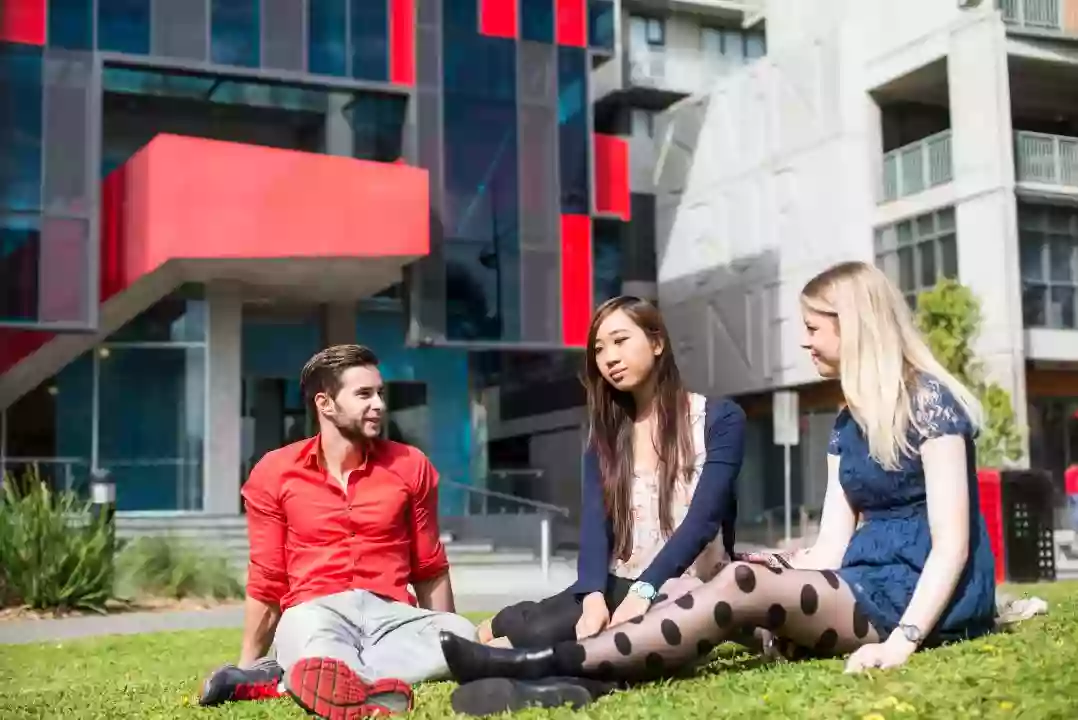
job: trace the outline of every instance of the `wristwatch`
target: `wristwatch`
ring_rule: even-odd
[[[919,646],[924,641],[924,634],[920,628],[916,625],[900,623],[897,628],[909,642]]]
[[[640,581],[636,581],[629,587],[629,592],[649,601],[653,601],[657,594],[657,592],[653,585],[649,583]]]

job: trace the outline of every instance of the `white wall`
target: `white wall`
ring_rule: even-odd
[[[1015,406],[1024,410],[1021,325],[1004,27],[990,2],[973,11],[960,11],[954,2],[938,0],[768,0],[768,57],[718,82],[706,101],[687,101],[663,114],[656,132],[661,169],[658,193],[659,293],[690,381],[698,389],[738,393],[815,381],[816,375],[800,347],[799,290],[812,275],[838,260],[873,260],[872,232],[886,212],[876,204],[882,158],[880,110],[869,93],[883,75],[907,64],[950,55],[948,70],[955,144],[955,181],[945,195],[957,205],[960,275],[985,301],[985,326],[981,346],[994,373],[1015,395]],[[924,199],[902,207],[905,216],[932,209]]]

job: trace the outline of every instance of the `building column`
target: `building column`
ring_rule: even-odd
[[[357,343],[357,306],[352,303],[323,304],[321,311],[321,331],[323,348],[335,345],[352,344]]]
[[[956,214],[959,278],[981,300],[983,323],[976,349],[990,377],[1010,392],[1019,427],[1027,427],[1027,411],[1023,329],[1011,109],[1005,27],[996,15],[987,15],[980,21],[956,28],[950,39],[948,73],[954,178],[957,198]],[[1028,437],[1025,452],[1028,461]]]
[[[347,157],[353,157],[354,141],[353,130],[345,114],[345,108],[353,99],[351,95],[347,93],[334,92],[327,95],[327,101],[324,128],[323,154]]]
[[[203,509],[208,514],[238,514],[240,510],[242,412],[242,299],[240,286],[223,281],[207,283],[206,290],[208,317],[207,340],[207,377],[205,459],[203,486]]]

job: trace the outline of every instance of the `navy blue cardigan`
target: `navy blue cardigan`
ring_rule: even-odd
[[[707,545],[722,531],[723,543],[728,554],[732,555],[734,547],[734,527],[737,513],[736,484],[744,453],[745,414],[737,404],[727,398],[707,398],[705,413],[706,460],[685,517],[652,562],[637,579],[658,588],[668,579],[681,576],[692,564]],[[580,547],[578,562],[578,578],[572,589],[578,593],[602,592],[606,588],[613,543],[613,522],[606,514],[597,453],[590,447],[585,453],[583,468]]]

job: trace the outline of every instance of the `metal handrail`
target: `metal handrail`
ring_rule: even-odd
[[[539,541],[541,570],[545,579],[549,579],[552,550],[551,533],[551,515],[570,516],[570,510],[565,507],[521,497],[514,495],[477,487],[455,481],[442,479],[440,484],[455,488],[461,489],[484,498],[493,498],[515,503],[541,511],[540,520],[540,536]],[[506,473],[514,471],[495,471]]]
[[[530,499],[510,494],[478,487],[455,481],[442,479],[439,484],[461,489],[479,496],[494,498],[517,503],[521,505],[568,517],[572,512],[565,507]]]

